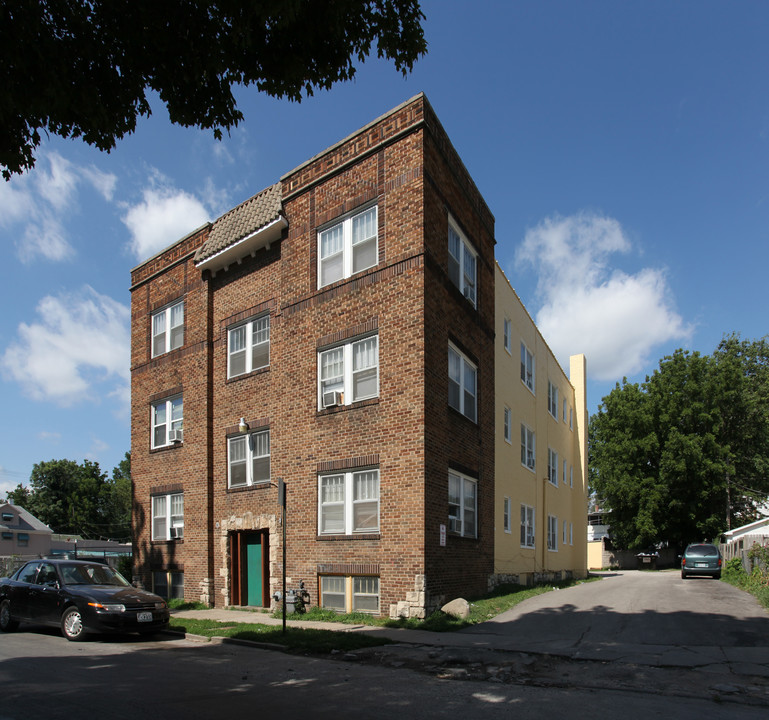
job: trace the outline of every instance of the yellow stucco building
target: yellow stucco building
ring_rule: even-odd
[[[587,573],[587,445],[586,362],[584,354],[570,357],[569,377],[563,370],[498,264],[495,269],[496,307],[495,383],[496,387],[495,496],[495,583],[514,582],[526,584],[544,580],[584,577]]]

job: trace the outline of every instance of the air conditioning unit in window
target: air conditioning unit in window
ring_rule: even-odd
[[[331,391],[329,392],[324,392],[322,398],[322,403],[324,408],[333,407],[343,404],[343,394],[338,391]]]
[[[170,430],[168,436],[169,434],[169,442],[174,443],[179,443],[183,441],[183,430],[178,429],[176,430]]]
[[[183,527],[171,527],[170,530],[170,539],[179,539],[183,538]]]

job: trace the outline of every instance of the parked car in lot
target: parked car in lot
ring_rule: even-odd
[[[9,577],[0,579],[0,631],[7,632],[15,630],[20,621],[60,627],[63,634],[68,640],[79,641],[89,632],[129,632],[152,633],[167,629],[169,620],[169,612],[166,601],[155,594],[135,588],[121,575],[107,565],[95,562],[53,559],[29,561]]]
[[[682,579],[694,576],[709,576],[717,579],[721,578],[722,558],[719,548],[712,544],[702,543],[696,543],[688,545],[682,557],[681,568],[681,575]]]

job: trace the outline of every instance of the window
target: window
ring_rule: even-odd
[[[521,344],[521,380],[529,389],[533,394],[535,391],[535,375],[534,357],[523,342]]]
[[[161,355],[182,346],[184,341],[184,302],[178,302],[152,315],[152,358]]]
[[[558,547],[558,522],[557,517],[548,514],[548,525],[547,546],[549,551],[557,551]]]
[[[550,448],[548,448],[548,478],[550,483],[557,487],[558,485],[558,453]]]
[[[476,306],[476,254],[469,242],[449,219],[448,240],[448,259],[449,277],[473,306]]]
[[[375,469],[359,470],[319,476],[319,531],[321,535],[347,535],[365,533],[375,533],[379,531],[379,471]]]
[[[5,522],[10,522],[14,520],[14,514],[10,512],[3,512],[2,515],[2,521]]]
[[[261,483],[270,483],[270,430],[262,430],[256,432],[229,438],[228,443],[228,488],[249,486]]]
[[[509,353],[511,353],[511,330],[512,332],[511,322],[508,318],[504,318],[503,325],[503,337],[504,349]]]
[[[182,539],[184,529],[184,502],[183,493],[172,493],[174,494],[152,495],[152,540],[161,540]]]
[[[522,503],[521,508],[521,532],[520,543],[522,547],[535,548],[535,508]]]
[[[506,407],[504,409],[504,437],[505,441],[511,444],[512,442],[512,431],[511,427],[512,421],[512,412],[510,408]]]
[[[184,599],[184,573],[176,571],[163,571],[153,571],[153,591],[162,597],[168,599]]]
[[[570,406],[569,411],[569,426],[570,430],[573,430],[573,410]]]
[[[569,475],[569,484],[570,488],[573,488],[573,466],[570,466]]]
[[[503,528],[506,533],[511,533],[511,501],[509,497],[505,497],[503,500]]]
[[[536,455],[535,440],[535,432],[522,424],[521,427],[521,463],[533,471],[535,470],[535,459]]]
[[[233,328],[228,331],[228,377],[232,378],[268,366],[270,361],[270,319],[269,314],[252,320]]]
[[[573,523],[569,522],[569,544],[573,546]]]
[[[558,388],[554,385],[548,380],[548,409],[551,415],[557,420],[558,414]]]
[[[448,479],[449,512],[448,525],[449,532],[466,537],[477,537],[476,517],[477,513],[477,483],[475,479],[449,470]]]
[[[562,524],[562,542],[565,546],[567,543],[567,534],[568,524],[566,520],[564,520]]]
[[[379,578],[375,576],[338,576],[320,575],[320,606],[340,613],[359,612],[374,614],[379,614],[380,601],[379,596]]]
[[[181,395],[163,400],[152,405],[152,448],[164,447],[183,440],[183,400]]]
[[[476,366],[472,363],[458,350],[451,343],[448,348],[449,399],[449,405],[476,423],[476,394],[477,372]]]
[[[567,462],[565,458],[562,462],[562,482],[565,487],[567,484]]]
[[[13,538],[13,533],[9,531],[2,531],[2,535],[1,536],[3,540],[12,540]]]
[[[319,396],[319,408],[349,404],[369,398],[377,397],[379,393],[379,373],[378,336],[374,335],[363,339],[323,351],[318,354]]]
[[[29,542],[29,533],[17,533],[16,538],[17,542],[17,546],[22,547],[27,547]]]
[[[318,236],[319,287],[322,287],[374,266],[378,263],[377,234],[378,230],[377,207],[373,206],[359,213],[352,215],[320,232]]]
[[[567,400],[563,399],[562,403],[563,413],[562,412],[563,422],[566,423],[567,421]]]

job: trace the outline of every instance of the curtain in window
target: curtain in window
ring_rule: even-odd
[[[152,499],[152,507],[153,539],[163,540],[168,538],[167,527],[167,500],[166,496],[154,496]]]
[[[458,287],[460,287],[460,253],[461,241],[459,236],[453,228],[449,225],[448,238],[448,247],[449,253],[448,264],[449,276],[452,282]]]
[[[321,233],[320,246],[321,268],[321,285],[325,285],[342,278],[344,269],[343,262],[344,236],[343,229],[343,225],[340,224]]]
[[[269,481],[270,477],[270,437],[269,430],[249,435],[249,440],[252,457],[252,483]]]
[[[378,392],[378,337],[374,336],[356,343],[352,346],[353,360],[353,401],[376,396]]]
[[[345,530],[344,512],[345,498],[345,479],[343,475],[322,477],[321,482],[321,533],[330,533],[343,534]]]
[[[376,470],[354,473],[353,480],[353,531],[376,531],[379,526],[378,520],[379,496],[379,474]]]
[[[449,346],[448,353],[449,398],[449,405],[455,409],[461,412],[460,397],[461,378],[462,368],[462,361],[460,356]]]
[[[343,376],[344,374],[344,348],[340,347],[322,353],[321,358],[321,393],[336,391],[342,392],[344,388]]]
[[[183,333],[184,311],[183,303],[178,303],[170,308],[170,324],[171,328],[170,341],[170,350],[183,346]]]
[[[466,362],[464,364],[464,405],[463,412],[468,418],[474,421],[476,420],[476,369]]]
[[[377,210],[375,206],[370,209],[352,218],[352,273],[357,272],[377,264],[376,252],[377,248]]]
[[[229,373],[230,377],[236,376],[246,372],[246,354],[245,350],[246,338],[246,327],[242,326],[229,331]]]
[[[229,461],[230,487],[245,485],[247,481],[246,448],[246,438],[243,436],[229,439]]]

